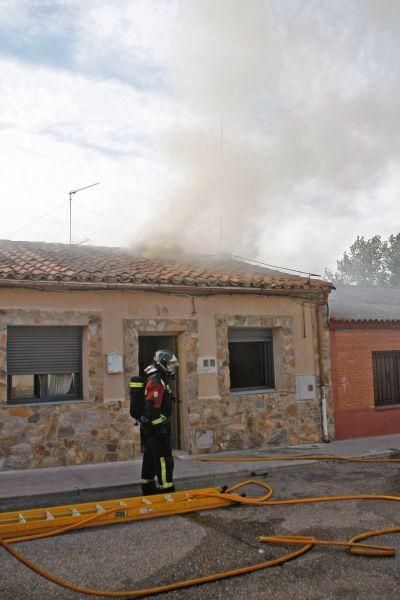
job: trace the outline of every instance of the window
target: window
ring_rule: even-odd
[[[400,351],[374,351],[372,354],[373,369],[374,389],[374,399],[376,407],[400,404]]]
[[[81,327],[65,326],[12,326],[7,329],[7,365],[8,387],[8,403],[13,404],[32,402],[46,402],[78,399],[82,397],[82,331]]]
[[[228,333],[229,362],[231,386],[231,391],[247,390],[267,388],[274,388],[275,384],[272,335],[272,329],[230,329]]]

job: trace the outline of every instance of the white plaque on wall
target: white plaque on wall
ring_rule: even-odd
[[[123,373],[123,354],[119,352],[111,352],[106,354],[107,373]]]

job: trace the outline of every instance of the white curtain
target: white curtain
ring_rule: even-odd
[[[66,395],[70,389],[72,383],[73,377],[73,373],[68,373],[64,374],[49,374],[48,387],[48,392],[49,396]]]

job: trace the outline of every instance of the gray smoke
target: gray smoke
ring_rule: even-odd
[[[197,0],[182,5],[169,79],[172,94],[181,108],[174,125],[163,140],[162,149],[169,172],[174,174],[151,222],[152,240],[146,247],[159,251],[180,247],[189,252],[211,253],[223,251],[250,256],[278,257],[280,244],[285,243],[285,257],[293,257],[292,262],[315,265],[323,245],[326,254],[337,249],[337,232],[329,223],[339,225],[347,218],[356,236],[358,211],[375,202],[374,197],[399,162],[399,57],[400,2],[393,0],[316,1],[312,0],[228,0]],[[326,224],[324,234],[312,228],[315,221],[320,229],[323,217]],[[142,245],[149,239],[144,230]]]

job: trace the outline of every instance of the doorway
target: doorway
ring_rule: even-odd
[[[169,335],[170,336],[158,335],[139,335],[139,373],[143,376],[144,369],[152,362],[155,352],[160,349],[165,349],[173,352],[179,361],[178,350],[178,341],[177,336]],[[177,399],[173,403],[172,407],[171,422],[171,444],[173,449],[181,449],[181,437],[179,401],[179,367],[176,371],[176,379],[170,383],[173,395]]]

